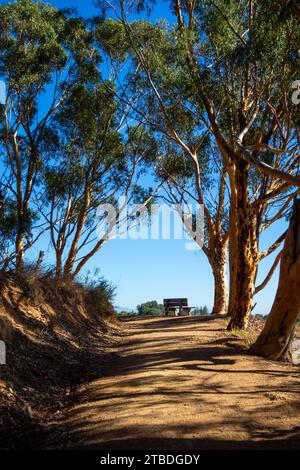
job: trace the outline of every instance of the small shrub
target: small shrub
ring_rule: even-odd
[[[137,306],[138,314],[142,316],[153,315],[153,316],[157,316],[164,315],[164,306],[156,301],[149,301],[147,302]]]
[[[113,319],[115,317],[115,313],[112,304],[113,300],[115,296],[115,287],[108,281],[104,277],[100,275],[99,270],[95,270],[93,274],[89,271],[83,280],[82,285],[84,289],[85,302],[90,313],[94,313],[94,315],[99,315],[103,318],[109,320]]]

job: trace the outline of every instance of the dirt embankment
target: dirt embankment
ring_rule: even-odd
[[[71,402],[73,388],[86,381],[99,376],[99,371],[112,356],[120,333],[120,329],[109,300],[101,289],[88,289],[79,284],[69,283],[59,283],[46,276],[38,279],[33,275],[28,274],[21,276],[8,274],[0,276],[0,340],[5,341],[6,349],[6,365],[0,365],[0,448],[5,449],[38,447],[47,429],[48,418],[52,418]]]

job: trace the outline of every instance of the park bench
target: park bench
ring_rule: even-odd
[[[186,314],[190,315],[193,307],[188,306],[188,299],[186,298],[173,298],[169,299],[164,299],[164,306],[165,314],[167,317],[169,313],[174,312],[175,316],[177,316],[181,314]]]

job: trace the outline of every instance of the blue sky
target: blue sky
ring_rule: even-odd
[[[213,280],[210,267],[202,251],[185,251],[185,240],[111,240],[103,248],[89,263],[86,270],[100,269],[101,274],[117,286],[115,304],[127,308],[133,308],[140,303],[149,300],[157,300],[161,302],[164,297],[188,297],[190,306],[197,306],[206,305],[211,309],[213,301]],[[276,290],[278,277],[278,272],[269,284],[255,299],[257,306],[253,312],[267,314],[273,301]],[[91,1],[86,2],[75,0],[52,0],[47,2],[57,7],[77,7],[80,15],[89,16],[97,13]],[[278,238],[286,226],[286,222],[280,221],[264,233],[261,242],[261,249],[263,249]],[[258,277],[258,283],[264,278],[276,253],[261,264]],[[159,18],[168,17],[168,4],[161,1],[153,16]],[[41,240],[33,251],[36,256],[41,248],[46,251],[47,261],[51,262],[50,251],[46,242]],[[0,0],[1,4],[7,3]]]
[[[5,99],[6,87],[4,82],[0,80],[0,104],[4,104],[5,103]]]
[[[117,287],[115,304],[122,307],[133,308],[140,303],[149,300],[161,300],[166,297],[188,297],[190,306],[197,306],[206,305],[211,309],[213,301],[213,279],[210,267],[205,256],[201,250],[193,251],[186,251],[185,246],[186,240],[121,240],[115,239],[107,242],[102,249],[88,264],[83,274],[89,270],[100,269],[100,273],[113,283]],[[278,275],[277,272],[266,288],[255,297],[256,308],[253,312],[267,314],[272,303],[277,287]],[[264,234],[261,240],[261,246],[262,250],[281,235],[285,226],[285,222],[279,222],[268,233]],[[257,283],[261,282],[267,273],[275,254],[261,263]],[[46,249],[46,259],[51,263],[50,248],[42,241],[34,247],[34,255],[37,256],[40,249]]]

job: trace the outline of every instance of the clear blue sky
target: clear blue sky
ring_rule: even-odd
[[[213,301],[213,281],[210,267],[202,251],[185,251],[185,241],[171,240],[111,240],[103,248],[90,262],[87,269],[100,268],[101,274],[117,286],[115,305],[129,308],[135,308],[137,304],[149,300],[156,300],[161,301],[165,297],[188,297],[190,305],[195,306],[207,305],[211,309]],[[255,299],[256,304],[255,313],[267,314],[273,301],[277,286],[278,274],[276,274],[266,288]],[[81,16],[90,16],[97,13],[92,1],[66,0],[52,0],[47,2],[57,7],[76,7]],[[280,221],[262,236],[261,247],[263,249],[278,238],[286,226],[286,222]],[[153,15],[157,18],[168,18],[168,4],[164,2],[159,2],[159,7]],[[258,282],[263,279],[275,255],[261,264],[258,278]],[[41,248],[48,250],[45,242],[41,241],[34,249],[36,255]],[[0,0],[1,4],[8,2]]]
[[[5,103],[5,99],[6,87],[4,82],[0,80],[0,104],[4,104]]]

